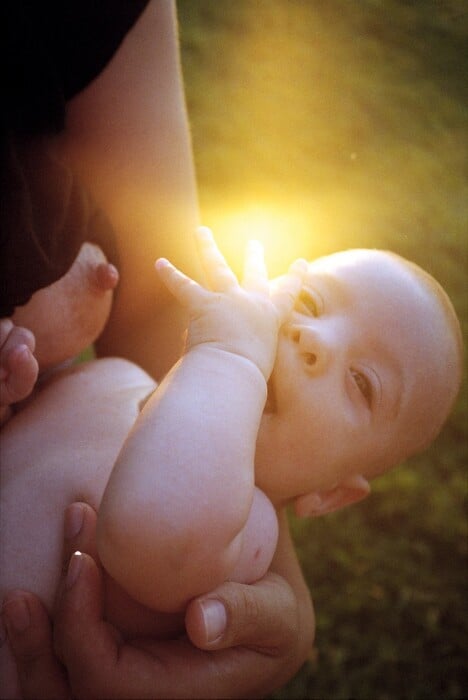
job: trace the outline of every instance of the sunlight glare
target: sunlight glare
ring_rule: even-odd
[[[313,228],[310,217],[306,218],[296,211],[291,211],[270,205],[253,205],[228,212],[213,212],[204,219],[212,229],[216,239],[228,261],[238,275],[242,268],[243,256],[246,242],[250,239],[257,239],[262,243],[265,249],[265,257],[270,277],[283,273],[293,260],[299,257],[309,256],[312,249],[311,240]]]

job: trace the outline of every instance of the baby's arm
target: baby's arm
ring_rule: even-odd
[[[191,318],[185,354],[166,377],[145,407],[118,459],[105,492],[99,515],[98,530],[99,551],[105,568],[132,596],[151,607],[169,611],[181,609],[191,598],[210,590],[229,577],[242,577],[246,557],[255,558],[256,551],[249,552],[249,542],[244,533],[256,534],[255,520],[267,520],[276,529],[276,519],[272,505],[254,485],[254,456],[258,429],[266,397],[266,383],[274,362],[278,330],[299,291],[303,268],[300,264],[288,275],[275,300],[271,300],[261,251],[258,245],[251,245],[246,258],[244,281],[242,287],[223,259],[209,234],[201,230],[198,237],[198,247],[210,288],[206,289],[186,277],[165,261],[158,262],[159,274],[178,301],[187,307]],[[274,540],[260,576],[266,571],[276,544]]]
[[[11,405],[24,399],[31,394],[38,376],[38,363],[33,354],[35,347],[35,340],[33,334],[27,329],[17,326],[8,318],[2,318],[0,322],[0,425],[4,424],[11,415]]]

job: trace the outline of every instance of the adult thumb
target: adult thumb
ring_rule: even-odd
[[[211,650],[223,649],[238,646],[244,646],[276,656],[287,652],[296,644],[299,626],[297,602],[293,591],[287,582],[281,577],[270,572],[261,581],[250,585],[228,582],[223,584],[212,592],[193,600],[187,608],[185,620],[187,634],[194,645],[202,649]]]

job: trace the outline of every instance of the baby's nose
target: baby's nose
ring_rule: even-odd
[[[314,373],[319,373],[325,369],[328,364],[330,355],[330,349],[324,339],[317,331],[309,326],[296,324],[291,326],[289,334],[291,339],[297,346],[298,350],[306,368]]]
[[[99,290],[103,292],[113,290],[117,286],[119,279],[119,274],[117,268],[110,263],[106,262],[96,265],[94,272],[94,276],[95,282]]]

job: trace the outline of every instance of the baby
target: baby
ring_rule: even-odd
[[[105,569],[137,599],[154,609],[180,611],[190,599],[225,579],[253,581],[268,569],[276,544],[275,511],[292,502],[298,515],[319,516],[364,498],[370,491],[369,480],[427,446],[437,435],[450,410],[459,387],[461,371],[461,343],[458,323],[445,293],[425,272],[395,255],[379,251],[355,250],[331,255],[309,264],[298,262],[270,293],[260,248],[252,244],[247,255],[244,283],[241,287],[216,248],[208,231],[199,232],[200,254],[210,289],[197,285],[162,259],[156,266],[168,288],[189,311],[191,319],[185,353],[152,396],[120,454],[104,494],[98,522],[98,547]],[[167,574],[154,583],[161,566]]]
[[[150,634],[169,639],[183,631],[186,602],[228,579],[252,583],[269,569],[278,537],[278,513],[291,502],[299,515],[321,515],[361,499],[369,493],[369,480],[430,443],[438,433],[456,397],[461,377],[461,345],[459,328],[452,306],[438,284],[419,268],[388,252],[359,250],[333,254],[309,264],[298,260],[286,276],[269,286],[259,245],[252,243],[248,249],[242,286],[228,267],[206,228],[198,232],[198,246],[208,285],[202,288],[162,259],[156,264],[160,277],[191,316],[184,355],[158,386],[142,370],[125,360],[101,359],[51,373],[33,396],[2,429],[0,594],[15,587],[33,590],[51,607],[59,570],[62,510],[73,500],[85,500],[98,510],[98,550],[106,571],[106,617],[127,635]],[[12,319],[36,335],[35,355],[40,369],[65,360],[95,339],[105,322],[117,274],[95,247],[87,244],[70,272],[59,283],[37,293]],[[15,343],[14,325],[0,352],[3,385],[15,386],[15,351],[31,369],[34,359],[32,341]],[[15,687],[14,669],[4,646],[0,658],[11,688]],[[58,344],[48,335],[59,331],[66,337]],[[69,333],[74,341],[62,345]]]

